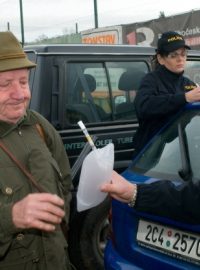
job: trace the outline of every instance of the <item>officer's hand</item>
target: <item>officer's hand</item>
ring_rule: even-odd
[[[134,193],[135,186],[120,175],[117,172],[113,171],[112,174],[110,183],[106,183],[101,185],[101,191],[104,192],[108,192],[110,196],[120,201],[127,203],[131,200]]]
[[[12,210],[12,219],[15,226],[22,229],[27,228],[35,228],[40,230],[49,231],[55,231],[56,225],[61,223],[62,217],[63,219],[65,212],[60,208],[64,205],[64,201],[56,195],[51,194],[47,193],[33,193],[35,194],[30,194],[20,201],[14,204]]]
[[[195,89],[191,90],[186,93],[185,94],[186,101],[190,103],[200,101],[200,87],[196,87]]]

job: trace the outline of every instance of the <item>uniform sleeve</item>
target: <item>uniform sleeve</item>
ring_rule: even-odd
[[[200,223],[200,207],[199,209],[200,201],[200,182],[194,183],[192,181],[188,182],[184,182],[183,184],[176,186],[172,181],[164,180],[149,184],[144,184],[138,185],[138,193],[137,200],[135,208],[137,211],[144,212],[151,214],[162,216],[176,220],[185,222],[189,223],[198,224]]]
[[[165,116],[174,112],[175,111],[177,112],[186,102],[184,92],[179,91],[179,92],[172,94],[166,93],[166,90],[162,92],[161,86],[158,85],[158,81],[155,76],[151,73],[148,73],[143,79],[141,83],[140,88],[138,91],[134,102],[138,118],[141,119],[151,119],[154,117],[158,118],[162,118],[162,116]],[[159,90],[159,95],[158,93]]]

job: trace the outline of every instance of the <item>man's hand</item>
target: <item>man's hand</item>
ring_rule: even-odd
[[[103,192],[107,192],[111,195],[110,196],[122,202],[129,203],[133,197],[134,191],[135,186],[120,175],[117,172],[113,171],[112,174],[110,183],[106,183],[101,185],[101,191]]]
[[[13,205],[12,212],[12,217],[14,225],[18,228],[24,229],[33,228],[46,231],[54,231],[56,227],[55,224],[60,224],[65,214],[61,208],[64,204],[64,201],[56,195],[51,194],[47,193],[35,193],[27,195],[23,200],[17,202]]]

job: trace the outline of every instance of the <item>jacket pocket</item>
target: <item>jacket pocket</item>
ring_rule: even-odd
[[[0,203],[2,204],[6,204],[18,201],[18,200],[23,198],[24,193],[23,189],[24,189],[23,181],[19,181],[14,177],[10,176],[1,177],[0,186]]]
[[[28,194],[30,190],[30,187],[26,186],[28,185],[27,181],[23,178],[23,176],[16,166],[10,166],[8,167],[3,168],[5,169],[0,168],[0,206],[2,211],[5,211],[4,206],[10,205],[20,200]],[[6,256],[12,245],[14,236],[10,234],[9,236],[6,232],[7,231],[0,230],[0,262],[2,258]],[[0,220],[0,228],[1,226],[1,222],[4,222],[3,226],[6,230],[6,220],[4,219],[5,220]]]
[[[16,267],[20,265],[20,269],[24,269],[25,268],[21,265],[25,265],[29,262],[35,263],[39,262],[42,257],[43,257],[42,250],[42,248],[40,251],[40,247],[42,247],[42,243],[38,242],[41,241],[41,237],[39,232],[35,230],[26,230],[28,231],[24,231],[20,232],[14,236],[13,237],[11,244],[9,248],[3,258],[0,258],[0,269],[7,269],[8,266],[13,268],[10,269],[19,269]]]

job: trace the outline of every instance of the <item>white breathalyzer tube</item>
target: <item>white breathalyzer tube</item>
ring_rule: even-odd
[[[93,141],[86,128],[82,121],[79,121],[77,124],[79,125],[85,136],[87,140],[92,148],[92,150],[96,149],[96,148]]]

